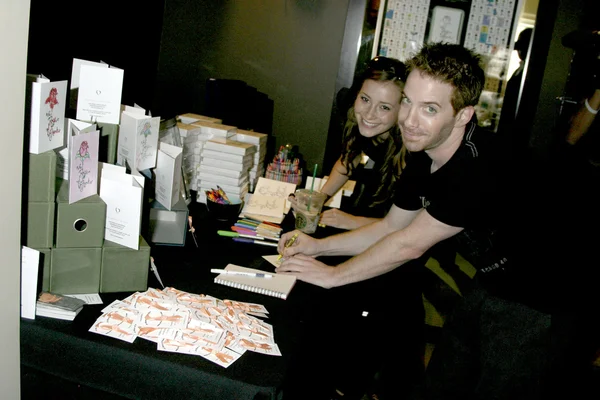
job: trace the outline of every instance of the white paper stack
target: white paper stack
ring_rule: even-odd
[[[204,121],[219,124],[223,123],[221,119],[192,113],[186,113],[177,116],[178,120],[185,124],[189,124],[200,121]]]
[[[202,149],[200,166],[198,171],[197,190],[198,192],[197,201],[201,203],[206,203],[206,192],[219,187],[223,189],[226,194],[238,195],[241,199],[249,190],[249,170],[253,167],[254,155],[256,148],[254,145],[221,138],[206,140]]]
[[[265,168],[265,157],[267,150],[267,143],[268,135],[263,133],[238,129],[236,134],[232,138],[232,139],[240,142],[253,144],[256,148],[256,152],[254,154],[254,164],[249,173],[249,188],[250,192],[254,191],[258,178],[264,176]]]
[[[201,128],[201,132],[208,135],[211,135],[212,138],[231,138],[237,131],[237,127],[228,125],[224,125],[219,123],[208,122],[203,120],[199,120],[190,124]]]
[[[197,190],[198,171],[200,166],[201,154],[204,143],[213,136],[210,134],[202,133],[200,127],[180,122],[177,124],[183,144],[183,151],[182,158],[183,168],[187,181],[190,182],[190,190]]]

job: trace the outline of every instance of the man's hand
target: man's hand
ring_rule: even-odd
[[[312,257],[301,254],[297,254],[291,257],[286,258],[276,270],[276,273],[296,275],[297,278],[301,280],[327,289],[337,286],[336,279],[337,271],[337,267],[327,265],[317,260]]]
[[[317,255],[319,250],[318,244],[318,240],[311,237],[298,230],[293,230],[295,231],[285,233],[280,239],[278,243],[278,252],[284,257],[289,257],[299,253],[311,256]],[[298,235],[294,242],[286,248],[286,245],[296,233]]]

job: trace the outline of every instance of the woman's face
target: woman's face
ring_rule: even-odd
[[[374,137],[386,133],[396,124],[400,107],[401,89],[394,83],[389,81],[383,82],[368,79],[363,84],[354,104],[354,110],[360,134],[365,137]]]

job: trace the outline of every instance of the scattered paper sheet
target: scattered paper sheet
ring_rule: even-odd
[[[221,366],[227,368],[243,355],[247,350],[268,355],[281,356],[280,350],[274,340],[273,327],[255,316],[265,316],[269,313],[262,304],[240,302],[227,299],[223,300],[207,295],[186,292],[170,287],[161,290],[150,288],[145,292],[137,292],[125,299],[115,301],[103,309],[102,314],[88,331],[108,336],[131,343],[138,337],[157,343],[157,350],[181,353],[200,356]]]
[[[82,300],[86,302],[86,304],[103,304],[103,302],[99,294],[95,293],[90,293],[92,294],[70,294],[65,296],[67,296],[77,298]]]
[[[282,259],[279,259],[279,254],[275,254],[277,255],[266,255],[262,256],[263,258],[276,267],[279,267],[281,264]]]

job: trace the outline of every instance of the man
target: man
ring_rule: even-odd
[[[356,230],[318,240],[301,233],[293,246],[285,248],[284,244],[293,233],[287,233],[279,243],[279,252],[286,257],[277,271],[296,275],[299,279],[325,288],[337,287],[379,276],[420,257],[435,244],[458,234],[466,228],[485,228],[481,216],[487,217],[484,201],[490,193],[487,182],[482,180],[489,169],[479,146],[479,136],[485,135],[471,122],[485,79],[478,57],[459,45],[435,44],[424,47],[413,59],[406,61],[409,71],[398,119],[403,141],[410,154],[406,169],[400,178],[395,203],[384,219]],[[317,261],[314,256],[354,255],[354,257],[334,268]]]
[[[383,219],[355,230],[317,240],[301,233],[293,245],[284,247],[292,232],[283,235],[277,250],[286,257],[276,272],[296,275],[300,280],[325,288],[336,288],[374,279],[387,279],[394,282],[398,296],[415,285],[397,272],[412,269],[417,260],[427,257],[427,253],[433,246],[450,238],[460,236],[468,243],[473,254],[485,253],[490,244],[487,234],[496,222],[496,186],[493,174],[494,161],[489,155],[491,148],[490,134],[479,130],[474,122],[475,109],[485,81],[479,58],[463,46],[447,44],[427,44],[416,56],[406,62],[409,73],[405,86],[398,120],[403,142],[409,153],[406,167],[399,179],[394,204]],[[383,393],[378,393],[379,398],[401,398],[398,392],[390,389],[400,375],[394,371],[393,363],[387,363],[381,372],[383,381]],[[354,256],[334,267],[325,264],[314,257],[347,255]],[[413,329],[412,324],[423,324],[423,319],[402,324],[402,331]],[[399,341],[379,344],[388,348],[396,346]],[[417,286],[418,302],[421,288]],[[398,305],[405,301],[399,298]],[[381,296],[388,295],[383,290]]]

